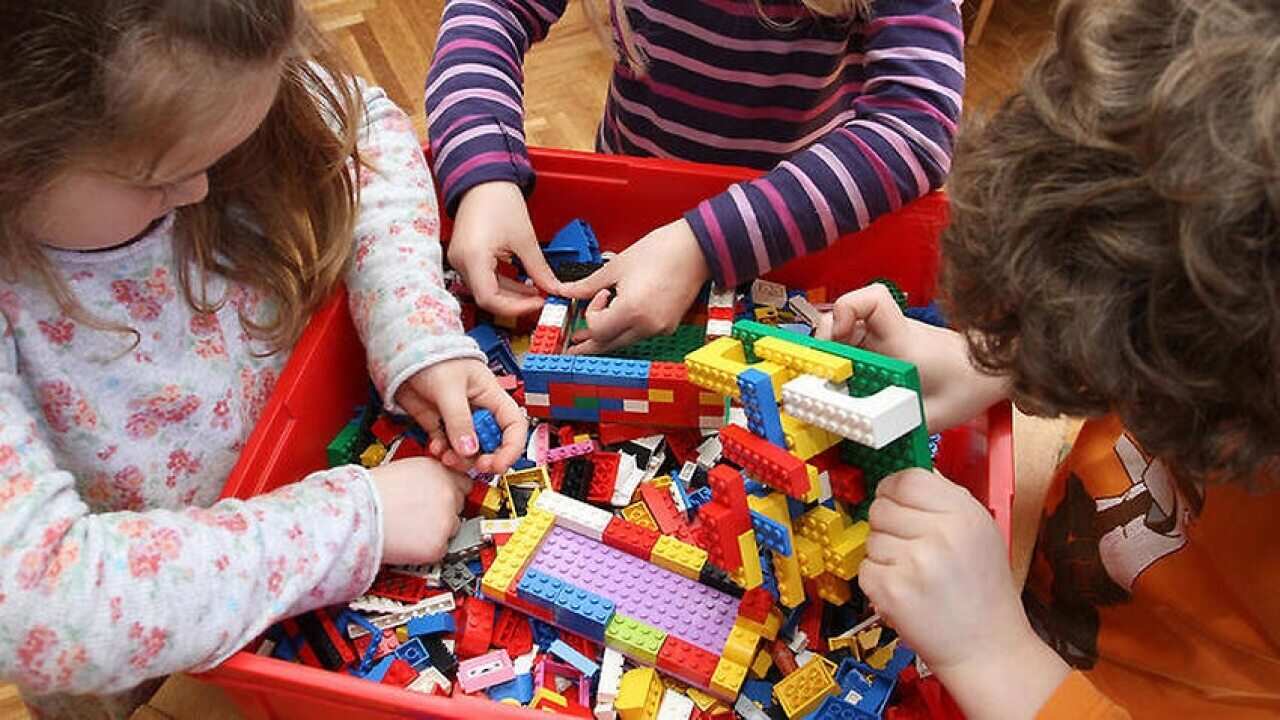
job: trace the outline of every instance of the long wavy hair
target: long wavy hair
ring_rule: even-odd
[[[336,53],[325,43],[297,0],[45,0],[6,4],[0,23],[0,206],[0,270],[10,279],[35,276],[45,283],[68,314],[104,326],[87,314],[33,238],[23,236],[16,220],[29,198],[65,171],[89,161],[127,167],[159,159],[182,138],[200,129],[221,102],[234,97],[237,72],[281,62],[283,82],[267,117],[249,139],[210,169],[208,199],[176,210],[175,229],[182,292],[195,310],[212,313],[223,301],[204,292],[210,272],[252,287],[275,301],[276,315],[265,319],[241,318],[247,330],[277,350],[292,345],[311,312],[337,285],[349,257],[358,190],[356,138],[363,108],[352,84],[335,79],[347,77]]]
[[[962,129],[949,184],[953,219],[944,237],[942,284],[952,320],[966,333],[977,365],[1011,377],[1019,406],[1036,414],[1090,416],[1116,412],[1144,449],[1169,463],[1182,480],[1271,483],[1280,451],[1280,81],[1280,4],[1272,0],[1063,0],[1056,19],[1056,41],[1031,69],[1021,88],[987,122]]]

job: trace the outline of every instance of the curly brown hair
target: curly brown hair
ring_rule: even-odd
[[[973,359],[981,369],[1010,376],[1018,405],[1033,414],[1089,416],[1116,413],[1145,450],[1169,463],[1182,479],[1253,483],[1273,471],[1280,448],[1280,85],[1280,4],[1272,0],[1062,0],[1056,20],[1056,41],[1031,68],[1020,90],[989,119],[962,132],[950,178],[953,219],[943,241],[943,289],[954,323],[967,335]]]
[[[69,314],[98,327],[132,333],[91,317],[76,300],[34,239],[20,231],[16,221],[28,200],[67,169],[84,165],[127,165],[160,157],[185,135],[195,132],[237,92],[237,71],[280,62],[283,82],[267,118],[251,137],[210,169],[208,198],[176,211],[175,233],[181,262],[179,282],[188,302],[199,311],[212,312],[224,299],[205,296],[205,276],[213,272],[256,289],[276,301],[277,314],[261,325],[242,317],[246,328],[278,350],[291,346],[312,312],[336,287],[350,257],[360,166],[356,145],[363,109],[353,83],[334,80],[348,76],[340,57],[317,31],[299,0],[43,0],[5,4],[0,11],[0,196],[0,278],[34,277],[44,282]],[[255,229],[246,228],[246,213]]]

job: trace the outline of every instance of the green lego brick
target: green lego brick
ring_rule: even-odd
[[[652,337],[612,351],[608,354],[613,357],[656,361],[683,362],[685,355],[701,347],[705,342],[705,328],[700,325],[679,325],[673,334]]]
[[[336,467],[344,465],[357,463],[360,450],[358,446],[362,432],[360,419],[349,421],[329,444],[326,449],[327,460],[330,467]]]
[[[574,397],[574,409],[598,409],[600,404],[599,398],[595,397]]]
[[[870,284],[874,284],[878,283],[884,285],[889,291],[899,308],[905,311],[907,309],[908,299],[906,293],[893,281],[887,278],[879,277],[872,280]]]
[[[922,425],[878,451],[848,440],[841,442],[841,456],[845,463],[860,468],[864,475],[868,497],[873,497],[875,486],[882,478],[897,471],[914,467],[932,469],[932,456],[929,448],[927,431]]]
[[[607,646],[643,662],[651,664],[656,663],[657,655],[667,637],[665,632],[642,621],[615,613],[605,631],[605,639]]]

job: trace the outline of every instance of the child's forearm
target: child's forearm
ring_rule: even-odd
[[[1027,627],[1025,640],[1013,651],[984,659],[981,664],[967,664],[952,668],[932,668],[968,717],[974,720],[1020,720],[1034,717],[1070,673],[1071,668]]]
[[[981,372],[971,364],[965,339],[954,331],[920,323],[920,336],[923,341],[936,346],[939,360],[935,368],[921,368],[921,380],[926,396],[925,411],[930,432],[939,432],[964,422],[980,414],[993,404],[1009,397],[1009,383],[1006,377],[989,375]]]

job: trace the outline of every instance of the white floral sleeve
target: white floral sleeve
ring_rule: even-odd
[[[439,214],[434,185],[409,117],[378,88],[367,87],[363,91],[366,109],[366,125],[360,148],[363,159],[374,169],[362,169],[360,207],[356,225],[356,253],[347,277],[352,317],[367,349],[371,377],[389,409],[396,410],[394,395],[402,384],[420,370],[445,360],[468,357],[485,360],[477,345],[463,331],[458,303],[446,289],[443,280]]]

